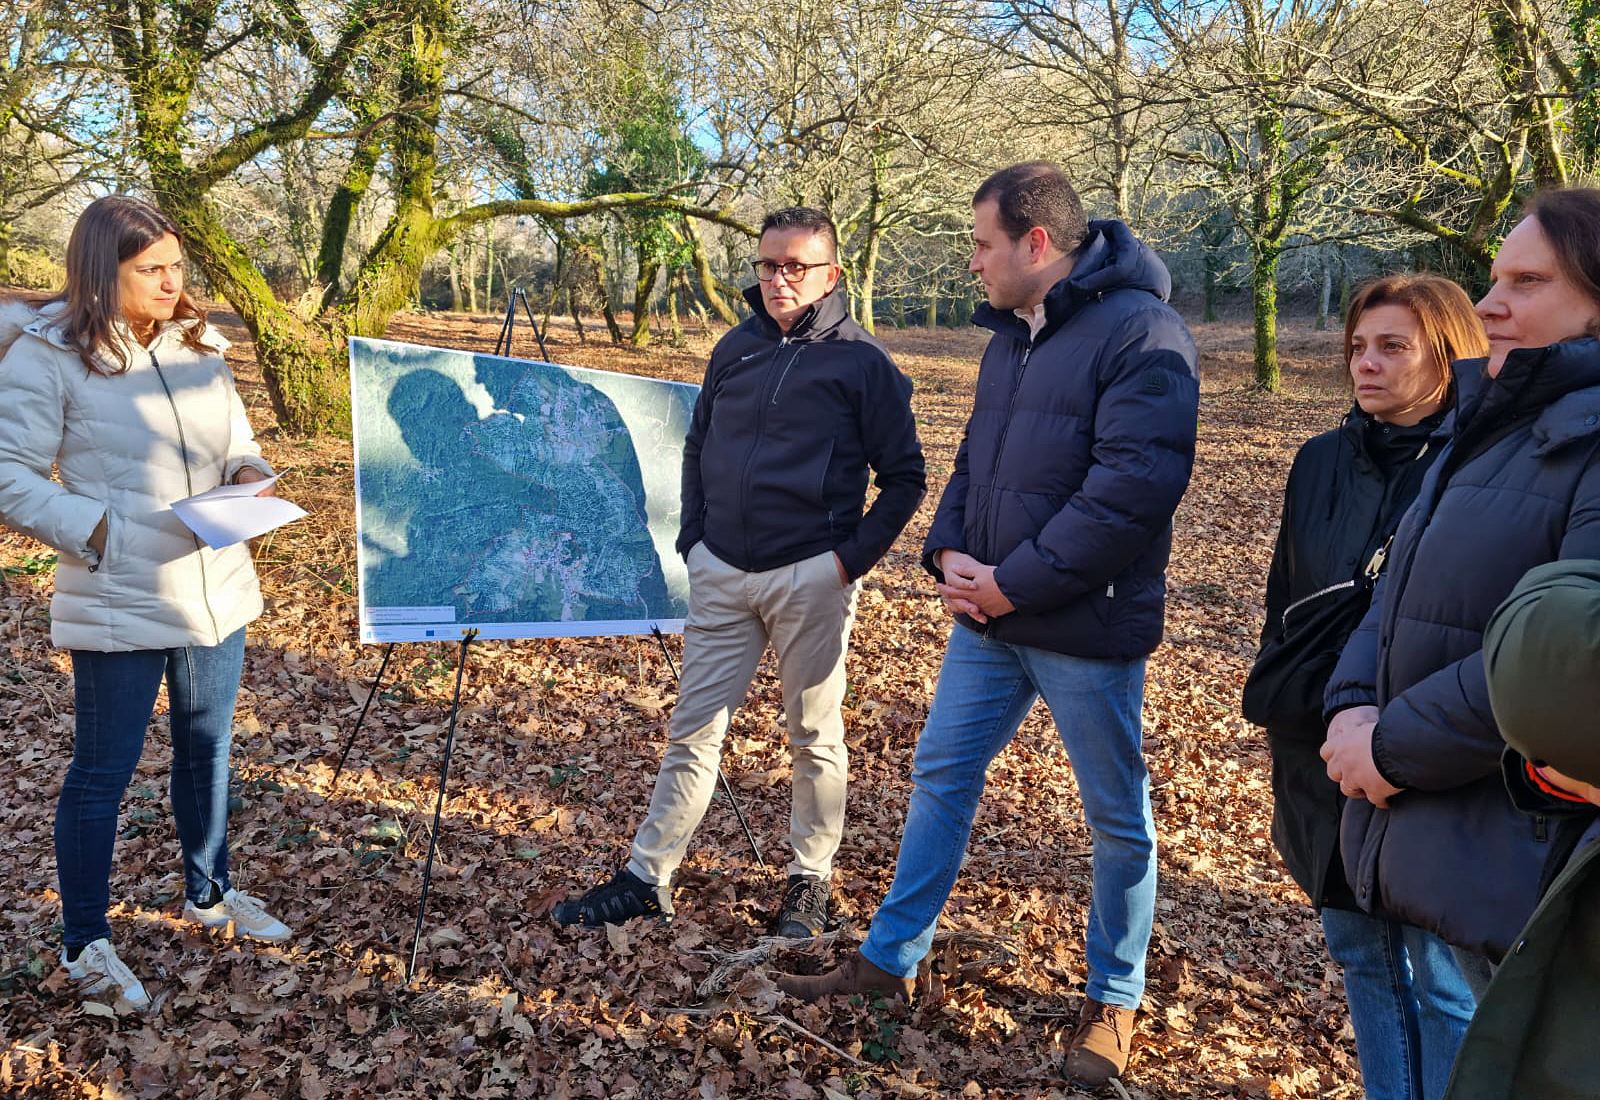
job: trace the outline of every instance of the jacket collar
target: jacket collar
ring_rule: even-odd
[[[112,325],[113,335],[125,345],[131,356],[173,349],[180,345],[185,329],[195,322],[166,321],[162,324],[148,345],[140,345],[134,338],[128,325],[120,319]],[[55,348],[76,354],[76,350],[67,341],[61,321],[62,306],[53,302],[41,307],[38,316],[21,330],[44,341]],[[206,325],[203,334],[205,344],[216,349],[219,354],[227,349],[231,343],[215,329]]]
[[[1456,433],[1460,435],[1473,425],[1516,415],[1539,414],[1533,430],[1541,453],[1600,430],[1600,342],[1588,337],[1539,348],[1514,349],[1509,353],[1498,376],[1490,379],[1485,372],[1486,359],[1461,360],[1453,364],[1457,388]]]
[[[807,308],[786,333],[781,330],[766,309],[759,285],[746,288],[742,296],[750,306],[762,331],[772,339],[807,340],[820,338],[835,330],[847,319],[848,315],[840,285],[836,283],[834,290]]]
[[[1450,430],[1447,420],[1452,407],[1447,405],[1411,426],[1389,426],[1388,435],[1400,446],[1411,442],[1419,451],[1424,441],[1431,447],[1439,447],[1449,440]],[[1348,442],[1362,460],[1371,461],[1371,432],[1381,431],[1375,418],[1366,413],[1355,402],[1342,420],[1339,429],[1342,438]]]
[[[1089,232],[1069,274],[1051,287],[1044,299],[1046,322],[1032,341],[1027,323],[1009,311],[999,311],[984,301],[974,311],[973,324],[1015,337],[1025,343],[1040,344],[1090,302],[1100,300],[1107,293],[1118,290],[1143,290],[1166,302],[1171,292],[1171,275],[1156,253],[1136,238],[1129,226],[1117,219],[1090,221]]]

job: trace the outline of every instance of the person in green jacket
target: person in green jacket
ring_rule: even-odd
[[[1574,847],[1495,975],[1479,1006],[1459,1054],[1445,1100],[1600,1098],[1600,1057],[1596,1056],[1596,1014],[1600,1012],[1600,823],[1594,807],[1600,807],[1600,560],[1561,560],[1530,569],[1489,621],[1483,650],[1492,709],[1506,743],[1503,768],[1512,801]]]

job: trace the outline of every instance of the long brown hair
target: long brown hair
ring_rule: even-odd
[[[1365,310],[1391,304],[1405,307],[1416,317],[1426,345],[1432,353],[1439,373],[1437,394],[1441,401],[1448,396],[1453,380],[1450,365],[1454,360],[1485,357],[1490,353],[1483,325],[1465,291],[1453,281],[1437,275],[1422,273],[1383,276],[1364,283],[1353,293],[1347,314],[1344,333],[1344,362],[1348,381],[1355,328]]]
[[[66,255],[66,285],[62,291],[46,301],[64,303],[61,327],[66,340],[90,371],[107,375],[124,373],[130,366],[127,344],[115,333],[114,324],[122,318],[119,285],[119,265],[170,234],[183,243],[175,223],[151,203],[128,195],[109,195],[93,201],[80,215],[70,235]],[[183,323],[182,343],[198,352],[215,351],[202,342],[206,313],[183,287],[172,318]],[[108,367],[107,358],[118,364],[114,369]]]

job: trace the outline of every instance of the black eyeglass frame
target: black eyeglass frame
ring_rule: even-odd
[[[769,282],[781,272],[787,282],[794,283],[802,279],[814,268],[835,266],[832,261],[809,263],[791,260],[780,264],[770,260],[758,259],[750,262],[756,278],[761,282]]]

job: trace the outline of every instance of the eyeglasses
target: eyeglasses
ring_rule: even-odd
[[[780,272],[786,281],[792,283],[802,279],[813,268],[833,266],[831,262],[807,263],[796,261],[788,261],[780,264],[770,260],[763,259],[750,262],[759,281],[768,283]]]

